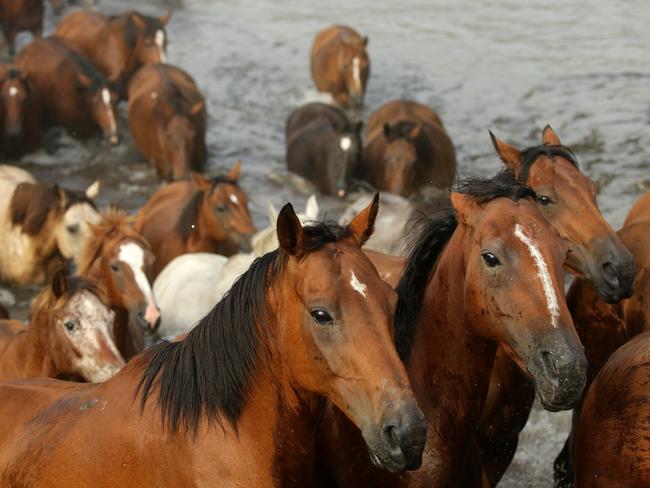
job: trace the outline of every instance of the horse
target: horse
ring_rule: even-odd
[[[359,436],[335,409],[329,407],[320,425],[319,442],[321,465],[340,486],[437,486],[480,487],[484,482],[481,454],[475,435],[490,380],[490,371],[499,345],[532,376],[537,394],[546,410],[570,409],[580,396],[585,380],[586,361],[563,296],[563,268],[568,247],[534,204],[534,191],[516,182],[508,172],[491,180],[468,179],[450,196],[454,211],[444,211],[434,218],[426,218],[413,233],[414,238],[397,289],[399,299],[395,313],[394,332],[397,349],[407,369],[417,400],[427,419],[428,433],[422,469],[396,478],[380,472],[354,454],[360,449]]]
[[[419,467],[426,434],[424,418],[415,401],[406,374],[391,339],[392,315],[396,297],[361,251],[360,245],[371,235],[377,200],[346,227],[321,223],[303,228],[289,203],[282,209],[276,225],[280,249],[259,258],[228,293],[182,342],[162,342],[133,359],[113,378],[100,385],[83,385],[45,379],[0,384],[0,480],[4,483],[24,484],[37,479],[59,486],[137,486],[141,487],[206,485],[307,487],[313,458],[314,431],[323,397],[338,405],[361,430],[371,457],[378,466],[396,472]],[[97,445],[102,446],[102,456],[95,456]],[[151,464],[152,452],[158,461]]]
[[[108,294],[110,307],[115,314],[114,329],[115,342],[123,357],[128,360],[144,349],[144,336],[154,334],[160,324],[160,311],[156,303],[147,275],[151,268],[154,258],[149,245],[145,239],[131,228],[129,215],[116,208],[112,208],[103,214],[100,223],[90,225],[91,235],[85,242],[80,254],[77,272],[81,276],[88,276],[96,279],[106,287]]]
[[[58,16],[62,13],[65,7],[65,0],[49,0],[50,5],[51,4],[54,14]]]
[[[169,262],[157,277],[153,285],[154,296],[161,309],[161,322],[158,335],[165,337],[186,333],[220,301],[233,284],[250,266],[255,259],[278,248],[276,225],[277,213],[271,206],[268,213],[272,225],[255,233],[251,239],[252,252],[248,253],[238,253],[228,257],[212,253],[189,253],[178,256]],[[315,195],[311,195],[307,201],[304,213],[297,215],[302,224],[317,220],[319,210]]]
[[[65,40],[74,49],[91,61],[117,89],[121,98],[126,97],[126,89],[130,79],[143,65],[167,62],[166,54],[167,38],[165,27],[171,18],[171,12],[159,18],[142,15],[135,11],[128,11],[116,16],[108,17],[95,11],[78,11],[68,15],[61,20],[56,28],[55,35]]]
[[[2,118],[0,122],[1,133],[0,150],[5,156],[13,158],[18,157],[28,151],[33,150],[39,146],[41,140],[42,108],[39,95],[33,83],[23,75],[14,64],[0,65],[0,106],[2,113]]]
[[[352,177],[359,163],[361,151],[361,123],[352,125],[342,111],[330,105],[314,102],[298,108],[288,117],[285,130],[287,151],[286,158],[288,169],[315,183],[321,192],[344,197],[347,193]]]
[[[35,37],[40,37],[42,33],[44,8],[43,0],[0,0],[0,26],[9,50],[9,54],[13,57],[15,53],[15,39],[18,33],[24,31],[28,31]]]
[[[87,60],[73,50],[61,39],[51,36],[44,39],[37,39],[26,46],[18,55],[16,63],[27,78],[32,81],[41,97],[47,123],[51,125],[62,125],[75,137],[85,137],[93,134],[99,128],[113,146],[119,142],[115,108],[118,99],[111,83]]]
[[[546,126],[542,133],[542,144],[522,151],[490,134],[494,147],[506,167],[519,181],[527,183],[537,194],[536,202],[542,213],[569,245],[569,252],[565,267],[567,271],[587,279],[596,286],[602,296],[611,303],[631,295],[634,272],[634,261],[632,256],[599,211],[596,199],[596,186],[588,176],[580,172],[577,158],[569,148],[562,145],[558,136],[550,126]],[[509,465],[515,453],[519,434],[524,428],[534,401],[534,387],[527,374],[512,360],[506,350],[500,349],[497,353],[488,394],[478,432],[478,437],[481,444],[491,485],[495,486]]]
[[[209,180],[194,172],[192,180],[171,182],[154,193],[137,214],[134,229],[148,241],[155,256],[154,265],[149,277],[152,282],[167,264],[175,257],[184,253],[199,252],[210,252],[230,256],[241,250],[250,251],[250,238],[255,229],[248,207],[248,198],[237,182],[241,164],[237,162],[227,175]]]
[[[29,173],[19,168],[7,165],[0,165],[0,281],[17,285],[42,284],[60,267],[62,259],[73,259],[78,258],[82,244],[89,233],[89,224],[99,221],[100,216],[93,201],[99,193],[99,182],[95,182],[83,192],[37,182]]]
[[[377,190],[395,193],[405,196],[411,196],[426,185],[433,185],[447,190],[453,183],[456,171],[456,159],[454,146],[445,129],[439,116],[428,107],[413,101],[395,100],[383,105],[372,114],[368,121],[367,141],[364,149],[362,161],[358,169],[358,177],[371,183]]]
[[[345,108],[350,107],[360,111],[362,106],[370,71],[370,62],[366,49],[368,41],[368,37],[362,37],[352,28],[345,26],[330,26],[317,34],[313,43],[310,60],[311,74],[318,91],[329,93],[338,104]]]
[[[92,382],[101,382],[107,380],[123,367],[124,361],[117,349],[111,336],[114,315],[108,307],[105,292],[94,280],[78,277],[69,277],[63,269],[54,274],[51,286],[44,289],[34,300],[30,308],[30,320],[28,326],[16,320],[0,320],[0,381],[10,381],[27,378],[45,377]]]
[[[207,117],[204,98],[193,80],[185,71],[169,65],[157,64],[143,66],[131,80],[128,86],[128,124],[137,147],[155,166],[160,177],[168,181],[190,178],[190,171],[202,171],[207,158],[207,150],[205,140]]]

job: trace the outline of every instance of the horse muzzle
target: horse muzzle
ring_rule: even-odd
[[[631,254],[618,239],[613,238],[605,240],[597,247],[603,250],[595,256],[603,256],[593,260],[588,266],[587,276],[592,283],[599,294],[607,303],[616,303],[622,299],[631,297],[634,289],[635,265],[633,256]]]

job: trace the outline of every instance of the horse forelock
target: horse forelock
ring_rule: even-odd
[[[530,170],[534,163],[538,160],[540,156],[545,156],[552,160],[557,156],[563,157],[567,160],[577,169],[579,169],[579,163],[577,157],[569,147],[561,145],[540,145],[527,148],[522,151],[522,158],[521,167],[518,178],[520,182],[525,182],[528,178]]]

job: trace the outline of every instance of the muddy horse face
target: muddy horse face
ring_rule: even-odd
[[[130,14],[128,26],[126,27],[133,32],[127,32],[127,35],[131,40],[134,50],[135,57],[140,65],[163,63],[167,62],[166,50],[167,44],[167,35],[165,27],[171,18],[171,12],[160,18],[155,18],[141,15],[135,12]]]
[[[346,88],[349,95],[352,108],[359,109],[363,106],[366,85],[369,75],[370,64],[366,49],[368,39],[365,36],[361,41],[351,40],[342,44],[340,56],[340,67]]]
[[[65,191],[61,198],[60,203],[65,210],[56,224],[55,234],[58,248],[60,253],[66,258],[73,258],[78,256],[85,240],[90,236],[90,229],[89,224],[96,223],[102,218],[91,201],[98,195],[99,189],[99,182],[97,181],[89,186],[84,194],[80,192],[71,192]]]
[[[405,194],[409,188],[413,185],[413,181],[417,162],[418,162],[417,143],[422,127],[420,124],[409,122],[399,122],[392,125],[386,123],[383,130],[386,143],[383,157],[384,167],[384,180],[386,187],[386,191],[398,194]]]
[[[18,70],[9,70],[1,85],[0,94],[1,103],[3,108],[3,118],[5,134],[5,138],[9,140],[19,138],[23,135],[24,120],[27,115],[27,101],[31,91],[27,81]]]
[[[331,136],[326,146],[326,180],[323,182],[327,193],[343,197],[347,194],[353,175],[357,168],[360,160],[362,148],[361,139],[359,134],[361,129],[361,124],[357,124],[353,132],[335,133]]]
[[[82,73],[79,73],[77,83],[77,91],[85,100],[91,117],[101,129],[104,135],[113,145],[117,144],[119,140],[115,107],[119,99],[117,93],[109,82],[102,76],[97,76],[93,78]]]

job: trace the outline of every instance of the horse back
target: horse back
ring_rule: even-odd
[[[320,173],[323,169],[322,166],[327,156],[325,148],[336,132],[329,119],[325,116],[321,115],[310,120],[303,125],[296,125],[287,129],[287,162],[289,169],[305,177],[318,181]]]

